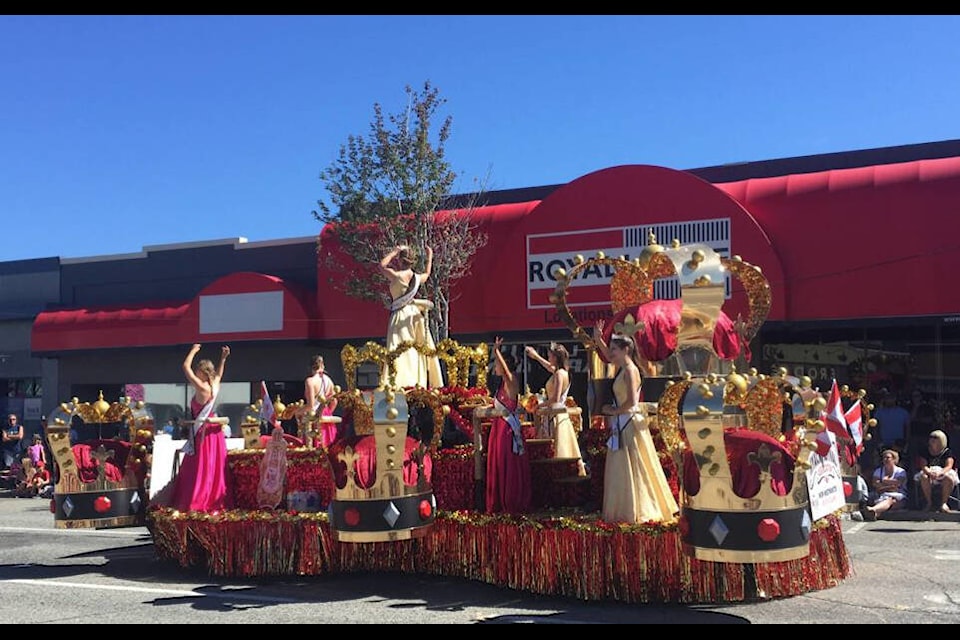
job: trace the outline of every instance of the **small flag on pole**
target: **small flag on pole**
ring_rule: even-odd
[[[846,439],[849,435],[840,397],[840,392],[835,378],[827,401],[826,412],[824,418],[826,428],[833,433],[836,437]]]
[[[260,412],[260,419],[267,422],[273,427],[280,427],[279,423],[276,418],[275,408],[270,398],[265,381],[261,381],[261,398],[262,402]]]
[[[861,403],[858,399],[845,413],[845,420],[849,431],[857,448],[857,453],[861,452],[863,448],[863,439],[862,418]]]

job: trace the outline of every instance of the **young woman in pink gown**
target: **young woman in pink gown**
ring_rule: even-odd
[[[530,511],[532,499],[531,474],[529,457],[525,449],[525,444],[517,411],[519,407],[519,380],[515,373],[516,363],[513,355],[501,353],[502,338],[495,339],[495,372],[502,380],[494,398],[494,406],[507,414],[503,417],[493,417],[489,434],[486,453],[486,513],[525,513]]]
[[[183,362],[183,371],[194,388],[194,393],[190,405],[192,418],[195,422],[190,432],[182,461],[174,482],[172,506],[181,511],[196,511],[209,512],[232,508],[233,498],[227,469],[226,440],[221,423],[207,420],[216,416],[214,409],[230,350],[228,346],[222,346],[220,363],[215,369],[211,360],[201,359],[194,368],[193,362],[202,345],[194,344]],[[195,424],[198,418],[202,419],[202,424]]]

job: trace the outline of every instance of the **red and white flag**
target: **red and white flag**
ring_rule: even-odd
[[[839,388],[834,378],[830,393],[827,400],[826,411],[824,416],[824,420],[827,430],[831,431],[836,437],[846,439],[849,437],[846,421],[842,405]]]
[[[816,454],[823,458],[827,458],[832,447],[836,449],[836,439],[833,433],[827,429],[825,429],[817,434],[815,441],[816,447]]]
[[[265,381],[261,381],[261,398],[262,402],[260,412],[260,417],[261,421],[266,421],[274,427],[280,427],[279,422],[276,418],[275,408],[270,398]]]
[[[858,399],[846,412],[844,415],[847,426],[857,448],[858,454],[863,448],[863,439],[862,418],[861,403]]]

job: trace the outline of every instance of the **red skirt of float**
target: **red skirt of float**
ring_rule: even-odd
[[[605,431],[592,429],[583,434],[583,456],[591,472],[588,477],[570,481],[578,466],[552,457],[552,441],[529,440],[535,513],[526,515],[484,514],[479,506],[473,447],[468,445],[431,453],[431,480],[437,508],[435,522],[427,535],[409,540],[366,543],[339,542],[324,510],[335,496],[335,481],[323,449],[288,448],[287,509],[265,510],[255,509],[261,449],[230,452],[228,459],[237,509],[213,513],[180,513],[168,508],[152,508],[147,519],[158,557],[185,567],[204,567],[211,575],[225,577],[307,576],[359,572],[407,572],[468,579],[536,594],[628,603],[722,603],[786,597],[833,587],[850,575],[851,568],[838,516],[832,515],[815,522],[810,535],[810,556],[785,562],[730,563],[698,560],[685,550],[678,523],[613,524],[600,521],[597,505],[601,504]],[[676,467],[665,457],[664,465],[672,486],[676,486]],[[297,510],[289,506],[309,504],[311,499],[317,509]]]

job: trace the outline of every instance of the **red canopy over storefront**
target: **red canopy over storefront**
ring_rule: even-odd
[[[313,334],[312,295],[274,276],[250,272],[241,272],[220,278],[206,287],[192,300],[172,303],[146,303],[120,306],[79,308],[46,311],[39,314],[33,323],[31,339],[33,352],[51,352],[86,349],[174,345],[208,341],[223,341],[306,339]]]

